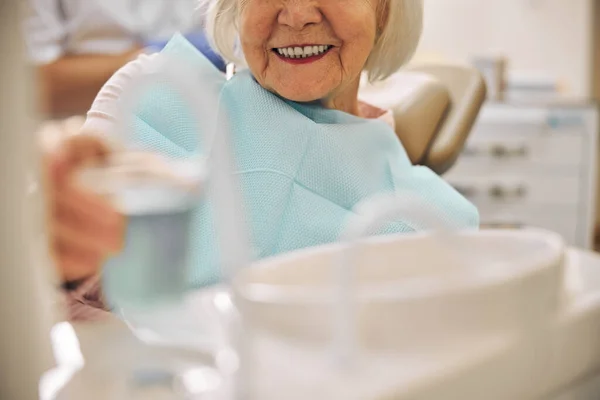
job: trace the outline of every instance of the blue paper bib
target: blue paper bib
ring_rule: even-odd
[[[216,88],[221,96],[215,100],[228,115],[236,163],[236,173],[241,183],[252,243],[259,258],[336,241],[354,206],[362,200],[381,192],[412,193],[440,211],[451,226],[458,228],[477,228],[479,221],[477,209],[430,169],[412,164],[393,130],[383,121],[358,118],[349,114],[312,105],[300,104],[285,100],[262,88],[246,70],[228,81],[194,46],[177,34],[162,52],[182,59],[197,69],[203,83]],[[157,85],[143,97],[135,117],[135,140],[137,145],[171,156],[188,156],[203,151],[197,147],[203,127],[198,125],[183,98],[166,86]],[[220,279],[217,244],[210,201],[200,201],[195,211],[191,239],[191,285],[200,286],[216,282]],[[380,233],[413,232],[422,228],[407,220],[400,220],[389,224]]]

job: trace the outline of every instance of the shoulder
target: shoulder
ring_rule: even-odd
[[[131,81],[151,67],[156,60],[157,54],[140,54],[138,57],[121,67],[103,86],[97,95],[87,115],[83,128],[86,131],[93,131],[103,133],[109,133],[116,118],[118,110],[118,99]]]
[[[395,130],[395,122],[392,110],[387,109],[382,109],[363,101],[359,101],[359,110],[361,117],[369,119],[379,119],[390,125],[393,130]]]

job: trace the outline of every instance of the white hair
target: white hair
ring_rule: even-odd
[[[378,12],[377,20],[381,22],[384,18],[383,29],[379,30],[373,49],[364,67],[367,72],[370,81],[383,80],[396,72],[411,59],[418,45],[421,36],[423,25],[423,0],[383,0],[383,5]],[[200,0],[200,8],[205,10],[206,15],[205,28],[208,39],[215,51],[228,61],[240,64],[245,64],[242,54],[237,45],[238,33],[238,0]]]

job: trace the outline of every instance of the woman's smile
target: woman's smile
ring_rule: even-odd
[[[339,1],[317,0],[243,0],[239,16],[240,40],[246,63],[261,86],[289,100],[300,102],[321,101],[327,108],[340,107],[343,103],[343,111],[357,113],[357,94],[360,75],[377,39],[378,4],[388,0],[349,0]]]
[[[294,64],[305,64],[314,62],[326,56],[333,47],[332,45],[302,44],[292,45],[284,47],[273,48],[272,50],[279,59],[287,63]]]

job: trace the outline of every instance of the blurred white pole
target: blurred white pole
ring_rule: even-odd
[[[0,0],[0,184],[2,189],[0,195],[0,399],[30,400],[39,399],[38,382],[42,373],[52,365],[49,331],[50,303],[46,271],[50,270],[46,264],[48,260],[42,238],[43,232],[39,198],[29,194],[31,187],[31,171],[37,172],[39,158],[35,150],[35,127],[32,109],[33,76],[27,65],[21,34],[22,28],[22,15],[19,8],[27,2],[21,0]]]

